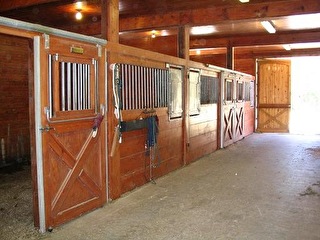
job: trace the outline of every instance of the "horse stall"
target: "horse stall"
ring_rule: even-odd
[[[221,147],[225,147],[238,141],[242,139],[249,134],[253,133],[255,120],[254,113],[254,99],[255,101],[254,90],[255,88],[253,76],[229,70],[224,70],[222,76],[222,102],[221,121],[222,125],[221,140]]]
[[[1,67],[1,83],[2,97],[7,96],[2,102],[7,104],[5,110],[1,109],[2,125],[1,131],[2,165],[12,161],[30,166],[28,170],[30,187],[29,209],[33,208],[34,225],[44,232],[97,208],[148,182],[156,183],[157,178],[182,167],[226,145],[226,139],[231,137],[234,142],[252,133],[254,129],[254,77],[245,74],[192,61],[110,42],[100,39],[26,23],[0,18],[2,26],[0,30],[2,60],[7,59]],[[10,43],[13,47],[2,46]],[[11,74],[21,72],[25,75]],[[7,210],[1,210],[2,215]]]

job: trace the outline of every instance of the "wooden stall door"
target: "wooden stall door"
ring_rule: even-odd
[[[290,73],[291,69],[290,61],[284,60],[262,60],[258,62],[258,122],[257,131],[264,132],[269,132],[284,133],[289,132],[289,119],[291,104],[290,79]]]
[[[239,99],[239,95],[238,82],[234,76],[229,78],[224,79],[224,90],[223,95],[224,93],[223,108],[223,148],[243,138],[244,134],[244,102]],[[243,89],[240,90],[243,91]]]
[[[104,102],[104,57],[99,56],[97,46],[88,44],[80,44],[75,42],[50,39],[50,50],[45,54],[48,68],[47,73],[48,79],[47,83],[42,85],[42,97],[47,104],[42,120],[43,158],[43,168],[45,208],[45,223],[46,229],[62,224],[91,210],[101,206],[106,202],[106,177],[105,136],[104,111],[100,104]],[[75,46],[82,46],[72,49]]]

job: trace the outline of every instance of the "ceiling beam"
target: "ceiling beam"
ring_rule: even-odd
[[[312,0],[283,0],[285,1],[280,1],[264,3],[250,4],[246,4],[234,6],[220,6],[189,10],[177,11],[132,17],[123,17],[120,21],[120,31],[129,31],[141,29],[148,29],[169,27],[176,26],[189,25],[193,26],[200,25],[210,25],[223,22],[230,21],[230,22],[234,21],[256,19],[266,19],[282,17],[292,15],[308,14],[320,12],[320,1]]]
[[[190,41],[190,49],[199,48],[209,48],[224,47],[230,44],[234,47],[243,46],[255,46],[264,45],[283,44],[287,44],[313,42],[320,42],[320,30],[315,31],[308,31],[282,32],[284,33],[277,32],[277,34],[265,34],[245,36],[227,37],[209,37],[195,38],[193,37]]]
[[[252,59],[259,58],[282,57],[287,57],[308,56],[320,56],[320,48],[315,48],[311,49],[293,49],[289,51],[283,50],[285,49],[279,50],[272,49],[263,51],[255,50],[247,50],[241,51],[236,50],[236,55],[235,53],[236,58],[241,59],[243,59],[254,58]]]
[[[8,11],[12,10],[16,10],[22,8],[49,3],[62,1],[60,0],[0,0],[0,12]]]

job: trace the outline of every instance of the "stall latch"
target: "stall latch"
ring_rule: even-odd
[[[40,131],[43,132],[50,132],[48,131],[55,129],[52,127],[47,126],[39,128]]]

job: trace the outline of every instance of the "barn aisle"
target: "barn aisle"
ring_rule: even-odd
[[[264,134],[254,134],[241,141],[222,150],[216,152],[182,169],[156,180],[156,184],[148,184],[97,210],[69,223],[57,228],[42,237],[46,239],[185,239],[320,239],[320,136]]]

